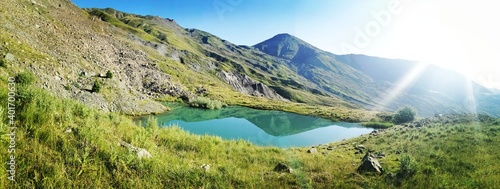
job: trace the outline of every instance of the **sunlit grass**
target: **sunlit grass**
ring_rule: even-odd
[[[257,147],[245,141],[226,141],[219,137],[194,135],[189,134],[178,127],[159,128],[154,119],[149,120],[146,127],[140,127],[127,117],[114,113],[104,113],[87,107],[72,100],[57,99],[40,90],[29,88],[19,88],[16,124],[19,128],[16,134],[17,146],[17,182],[14,186],[3,175],[0,180],[3,187],[13,186],[19,188],[203,188],[462,188],[493,188],[499,185],[498,158],[500,153],[496,148],[499,143],[500,121],[486,116],[457,116],[451,119],[434,118],[432,122],[420,128],[414,128],[398,126],[383,130],[376,136],[366,135],[317,147],[319,154],[308,154],[306,148],[281,149],[273,147]],[[354,147],[360,143],[373,152],[384,152],[387,157],[379,159],[387,173],[380,175],[366,175],[357,173],[356,169],[363,154],[355,154]],[[399,182],[387,181],[386,176],[389,172],[397,173],[401,166],[400,159],[407,155],[417,163],[416,172],[413,176],[405,178]],[[136,155],[119,145],[121,140],[150,151],[154,158],[139,160]],[[272,170],[281,161],[296,170],[292,173],[279,173]],[[2,138],[0,146],[7,146],[4,111],[0,117]],[[6,80],[2,78],[0,93],[0,104],[5,108],[6,96]],[[208,172],[200,168],[204,163],[212,166]],[[8,157],[2,154],[0,161],[6,162]],[[0,169],[2,175],[7,174],[5,169]]]

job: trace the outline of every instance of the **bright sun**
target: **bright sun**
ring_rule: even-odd
[[[500,40],[500,24],[497,20],[500,16],[495,9],[495,1],[482,1],[420,0],[405,4],[400,14],[394,16],[394,21],[391,27],[375,47],[370,49],[370,54],[384,54],[388,57],[404,57],[454,70],[488,87],[500,88],[500,60],[498,56]]]

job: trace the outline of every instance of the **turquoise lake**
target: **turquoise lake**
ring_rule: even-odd
[[[259,110],[243,107],[231,107],[215,110],[208,110],[188,107],[181,104],[168,103],[167,105],[173,110],[163,114],[153,115],[157,120],[160,127],[165,127],[176,125],[191,133],[201,135],[213,135],[229,140],[236,140],[240,139],[249,141],[255,145],[266,146],[275,146],[284,148],[289,147],[300,147],[317,145],[359,136],[363,134],[369,133],[375,129],[364,127],[354,123],[336,122],[321,118],[314,117],[279,111]],[[138,119],[142,121],[146,121],[148,116],[145,116]]]

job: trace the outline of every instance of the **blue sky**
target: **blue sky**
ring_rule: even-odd
[[[323,33],[331,35],[343,32],[343,28],[347,27],[353,20],[342,19],[343,15],[351,6],[351,4],[341,1],[319,0],[312,4],[307,1],[273,0],[192,0],[193,1],[179,0],[164,1],[156,0],[132,1],[110,0],[72,0],[77,6],[86,8],[93,7],[103,8],[111,7],[122,11],[145,15],[157,15],[168,18],[174,19],[181,27],[194,28],[204,30],[237,44],[242,45],[254,45],[279,33],[289,33],[305,40],[308,38],[308,33],[315,32]]]
[[[104,8],[111,7],[121,11],[145,15],[155,15],[174,19],[181,27],[202,29],[238,45],[253,45],[280,33],[289,33],[302,39],[321,49],[337,54],[353,53],[392,58],[410,59],[436,65],[457,71],[489,87],[500,88],[500,58],[496,55],[500,50],[500,23],[496,18],[500,18],[495,1],[481,0],[380,0],[374,1],[356,0],[208,0],[81,0],[72,0],[77,6],[85,8],[92,7]]]

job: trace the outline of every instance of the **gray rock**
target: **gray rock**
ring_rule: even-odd
[[[204,172],[208,172],[210,169],[210,165],[208,164],[203,164],[201,167],[202,170],[204,170]]]
[[[5,56],[5,60],[7,61],[11,61],[10,62],[15,60],[15,56],[13,54],[9,53],[8,52]]]
[[[274,167],[274,171],[279,172],[293,173],[293,169],[287,165],[283,163],[277,163],[279,164]]]
[[[373,154],[369,153],[366,153],[364,157],[362,159],[361,164],[358,168],[357,171],[361,173],[368,172],[383,173],[384,170],[378,161]]]
[[[74,132],[73,131],[71,128],[70,128],[67,129],[63,132],[69,134]]]
[[[142,148],[138,148],[138,151],[136,153],[139,159],[146,158],[151,158],[152,156],[148,151]]]
[[[375,154],[377,158],[382,158],[386,156],[387,155],[383,152],[379,152]]]
[[[126,148],[131,151],[136,153],[139,159],[146,158],[152,158],[152,155],[146,150],[145,149],[136,147],[124,141],[122,141],[121,140],[120,145]]]
[[[306,152],[309,153],[313,154],[318,153],[317,149],[314,147],[312,147]]]

